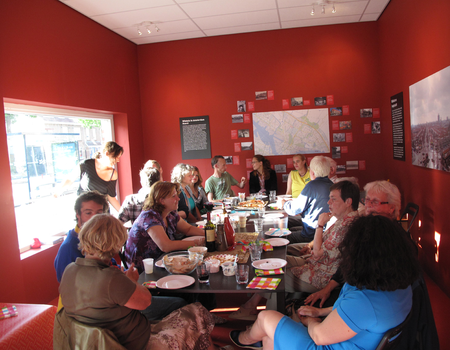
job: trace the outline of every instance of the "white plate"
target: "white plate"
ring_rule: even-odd
[[[199,238],[203,238],[200,236],[189,236],[187,237],[182,239],[182,241],[193,241]]]
[[[286,260],[275,258],[271,258],[273,259],[264,259],[252,262],[252,266],[255,268],[265,270],[269,270],[281,268],[285,266],[286,266],[287,262]]]
[[[229,215],[230,218],[234,217],[245,216],[246,216],[246,217],[251,215],[250,213],[246,212],[238,212],[230,214]]]
[[[196,225],[201,226],[199,225],[204,226],[206,224],[206,220],[204,220],[196,222]]]
[[[264,215],[264,219],[273,219],[285,217],[284,216],[282,213],[272,213],[270,214],[266,214]]]
[[[284,246],[288,245],[290,243],[289,240],[282,238],[270,238],[265,240],[270,243],[273,247],[277,247]]]
[[[165,289],[178,289],[186,287],[191,285],[195,283],[195,279],[193,277],[185,275],[172,275],[161,278],[157,281],[156,285],[158,288]]]
[[[284,237],[290,235],[292,232],[286,229],[280,229],[277,231],[269,231],[265,232],[266,237],[267,236],[274,237]]]
[[[223,212],[223,210],[222,209],[219,209],[211,211],[211,216],[219,214],[222,214]],[[200,216],[204,217],[202,218],[207,218],[207,214],[204,214]]]
[[[164,261],[162,260],[160,260],[156,262],[155,265],[156,266],[160,268],[164,268],[165,267],[164,265]],[[272,245],[273,247],[273,244]]]

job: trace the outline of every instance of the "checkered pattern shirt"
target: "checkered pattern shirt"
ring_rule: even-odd
[[[133,194],[126,197],[119,211],[118,218],[120,220],[124,223],[131,221],[131,223],[135,223],[134,222],[140,214],[142,210],[144,202],[151,189],[141,188],[137,194]]]

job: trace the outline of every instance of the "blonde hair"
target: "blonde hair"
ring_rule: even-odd
[[[395,210],[392,214],[392,219],[396,219],[398,217],[401,207],[401,195],[398,187],[390,182],[383,180],[374,181],[366,184],[363,191],[367,192],[372,191],[378,194],[384,193],[387,197],[388,204]]]
[[[78,246],[83,255],[89,254],[93,255],[97,254],[102,259],[110,259],[117,253],[127,240],[128,236],[127,232],[121,221],[108,214],[98,214],[94,216],[84,224],[79,234],[79,238],[80,242]]]
[[[330,164],[327,158],[323,156],[316,156],[311,160],[310,165],[310,170],[312,170],[313,171],[315,176],[318,177],[327,177],[330,173]]]
[[[144,203],[143,208],[146,211],[152,209],[160,213],[164,212],[165,206],[159,201],[164,198],[171,195],[174,189],[179,193],[180,192],[179,188],[179,184],[175,183],[158,181],[151,186],[150,191]]]
[[[178,163],[173,169],[171,175],[171,181],[174,183],[181,183],[185,175],[194,171],[194,169],[191,165],[183,163]]]

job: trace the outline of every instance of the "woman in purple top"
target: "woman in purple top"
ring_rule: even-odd
[[[196,227],[190,225],[185,221],[181,219],[177,212],[179,197],[179,185],[169,182],[164,182],[158,181],[151,188],[148,196],[144,203],[143,210],[134,223],[129,233],[129,237],[126,244],[125,254],[128,264],[134,263],[140,274],[143,270],[143,259],[150,258],[156,259],[165,253],[177,250],[184,250],[193,245],[204,245],[204,231]],[[177,231],[183,233],[188,236],[199,236],[194,240],[175,240],[175,234]]]

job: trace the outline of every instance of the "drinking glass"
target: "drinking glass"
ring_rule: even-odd
[[[262,248],[263,246],[258,242],[254,242],[256,243],[251,243],[249,247],[251,259],[252,263],[254,261],[260,260],[261,258]]]
[[[197,264],[196,270],[198,278],[199,283],[209,283],[210,267],[210,263],[208,262],[204,262],[198,265]]]
[[[238,265],[236,268],[236,275],[235,273],[236,278],[236,282],[239,284],[247,284],[248,282],[249,270],[249,266],[247,265]]]
[[[260,218],[256,218],[258,219],[254,219],[254,221],[255,231],[259,233],[263,231],[263,229],[264,219]]]

